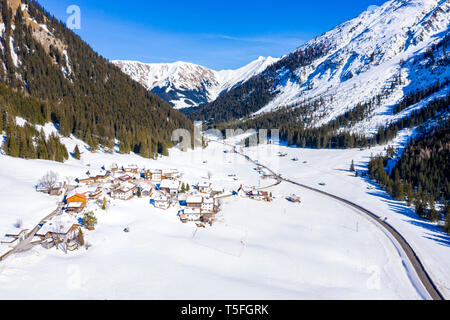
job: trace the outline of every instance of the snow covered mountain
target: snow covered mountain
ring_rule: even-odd
[[[27,143],[16,143],[16,139],[22,134],[22,127],[13,125],[17,116],[23,118],[31,124],[42,125],[50,121],[59,127],[60,133],[64,136],[73,135],[85,141],[89,141],[94,149],[100,144],[113,147],[117,139],[128,142],[122,144],[122,151],[126,153],[132,150],[141,150],[147,154],[156,153],[159,145],[170,145],[171,132],[179,127],[192,128],[192,123],[183,115],[155,95],[150,93],[141,85],[131,79],[120,70],[98,54],[86,43],[63,23],[42,8],[37,1],[30,0],[0,0],[0,133],[5,129],[6,135],[3,151],[12,156],[63,160],[69,156],[62,148],[46,148],[46,152],[37,152],[36,147],[38,131],[26,135]],[[147,133],[142,140],[148,140],[150,135],[153,141],[139,142],[135,139],[124,139],[134,135],[135,130]],[[135,147],[139,144],[142,148]]]
[[[306,103],[316,103],[319,107],[314,112],[311,125],[318,127],[354,108],[358,105],[376,99],[377,104],[368,118],[358,125],[358,130],[367,133],[373,132],[379,125],[391,120],[393,107],[407,94],[430,86],[438,81],[444,84],[450,77],[450,54],[447,48],[449,40],[450,0],[392,0],[378,7],[371,7],[359,16],[308,42],[295,51],[271,66],[257,77],[249,80],[193,114],[195,118],[223,121],[242,118],[251,115],[255,116],[276,110],[282,107],[294,107]],[[439,94],[448,94],[449,90],[447,85]]]
[[[184,62],[154,64],[150,63],[148,64],[135,61],[111,61],[134,80],[139,82],[149,90],[158,95],[177,109],[190,107],[194,107],[211,102],[224,92],[228,91],[237,85],[264,71],[269,66],[280,59],[269,57],[259,57],[258,59],[239,69],[235,70],[229,70],[215,71],[202,66]]]

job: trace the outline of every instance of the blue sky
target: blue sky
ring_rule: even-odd
[[[73,30],[98,52],[105,57],[112,60],[116,59],[135,60],[146,62],[164,62],[185,61],[200,64],[217,70],[224,69],[238,68],[261,56],[269,56],[279,57],[292,51],[306,41],[361,13],[371,5],[381,5],[385,0],[320,0],[312,1],[294,0],[260,1],[248,0],[208,1],[200,0],[182,1],[176,0],[166,1],[62,0],[37,0],[45,9],[63,21],[67,21],[68,15],[65,10],[71,5],[78,5],[81,10],[81,30]]]

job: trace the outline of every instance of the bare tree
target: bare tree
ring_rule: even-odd
[[[48,189],[49,191],[50,194],[56,186],[58,182],[59,177],[58,174],[52,171],[48,171],[46,175],[43,176],[39,182],[40,185]]]
[[[223,200],[221,199],[217,199],[216,203],[215,210],[214,210],[216,214],[220,212],[222,210],[223,204]]]
[[[60,248],[66,253],[67,253],[67,243],[64,235],[63,234],[64,225],[62,221],[59,219],[54,219],[51,230],[51,235],[57,249]]]

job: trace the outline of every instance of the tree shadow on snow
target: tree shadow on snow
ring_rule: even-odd
[[[432,223],[425,219],[421,218],[416,214],[414,210],[410,208],[403,204],[391,199],[387,199],[382,201],[387,203],[390,210],[394,212],[402,215],[408,218],[404,220],[410,224],[421,228],[427,230],[425,238],[432,240],[438,243],[438,244],[450,247],[450,236],[445,233],[442,228],[437,225]]]
[[[388,194],[374,181],[370,180],[368,176],[364,178],[365,182],[369,184],[373,189],[367,192],[367,194],[376,197],[380,198],[382,202],[387,203],[390,211],[394,212],[405,217],[404,221],[421,228],[427,230],[425,238],[432,240],[443,246],[450,247],[450,235],[446,234],[439,226],[430,222],[429,221],[418,216],[414,210],[403,203],[395,200]]]

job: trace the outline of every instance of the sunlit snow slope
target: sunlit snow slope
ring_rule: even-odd
[[[198,65],[185,62],[166,63],[156,64],[148,63],[148,64],[135,61],[112,61],[124,72],[143,85],[149,90],[158,95],[178,109],[196,106],[210,102],[216,99],[220,94],[229,90],[235,86],[262,72],[270,65],[279,60],[271,57],[259,57],[258,59],[239,69],[235,70],[227,70],[217,71]]]

